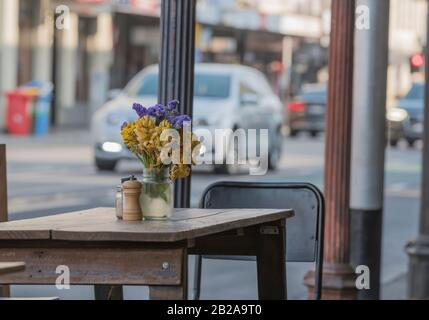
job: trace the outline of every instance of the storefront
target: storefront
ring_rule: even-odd
[[[106,101],[110,89],[123,88],[134,75],[147,66],[159,63],[160,33],[160,2],[156,0],[151,1],[43,0],[21,0],[19,11],[19,39],[17,83],[21,84],[33,79],[53,82],[55,86],[55,99],[52,116],[52,123],[62,125],[88,125],[92,113]],[[260,70],[268,76],[273,87],[283,97],[290,82],[286,77],[294,73],[293,79],[300,79],[294,86],[299,88],[302,82],[317,80],[317,72],[326,65],[326,53],[311,33],[301,36],[299,30],[280,29],[280,19],[261,15],[256,11],[236,10],[221,18],[209,16],[203,12],[212,14],[215,10],[200,8],[197,12],[195,55],[195,62],[235,63],[252,66]],[[295,70],[293,66],[298,65],[303,61],[307,66],[306,70]],[[318,46],[320,50],[313,50]]]

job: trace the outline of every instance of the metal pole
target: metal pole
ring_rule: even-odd
[[[159,73],[159,101],[165,105],[169,100],[176,99],[180,101],[180,111],[192,117],[193,109],[193,92],[195,45],[195,24],[196,4],[196,0],[162,0],[161,7],[161,53]],[[179,208],[185,208],[190,206],[190,200],[191,182],[190,178],[181,180],[176,183],[175,192],[175,206]]]
[[[370,267],[370,290],[359,290],[358,298],[364,300],[376,300],[380,298],[380,272],[383,200],[384,196],[384,171],[386,135],[385,119],[387,80],[388,52],[389,14],[390,4],[388,0],[357,0],[358,7],[367,8],[369,15],[369,29],[356,30],[355,41],[355,61],[353,125],[351,187],[351,261],[354,267],[362,265]]]
[[[425,75],[426,79],[425,88],[425,106],[424,129],[423,142],[424,140],[423,159],[422,187],[421,202],[421,206],[419,230],[419,234],[416,240],[412,241],[407,245],[406,250],[409,256],[408,293],[410,299],[429,299],[429,46],[426,45],[425,57],[426,57]],[[427,34],[427,44],[429,44],[429,13],[428,11]]]
[[[350,265],[350,248],[349,244],[350,228],[350,219],[349,202],[351,146],[352,130],[351,131],[352,113],[354,32],[355,22],[355,0],[332,0],[332,7],[329,74],[327,119],[326,130],[325,169],[324,189],[326,202],[325,244],[324,253],[323,286],[323,299],[357,299],[357,292],[355,286],[355,274]],[[309,287],[309,296],[313,296],[314,274],[310,273],[305,277],[305,282]]]

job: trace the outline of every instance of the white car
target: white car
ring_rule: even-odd
[[[280,157],[283,140],[282,131],[282,106],[281,102],[271,89],[265,77],[261,72],[249,67],[237,65],[215,64],[204,64],[195,65],[194,107],[193,122],[193,130],[204,128],[212,132],[216,129],[268,129],[269,136],[268,163],[270,169],[276,169]],[[92,128],[95,145],[95,164],[99,170],[113,171],[120,159],[132,159],[136,158],[124,146],[121,141],[120,128],[123,122],[135,120],[137,116],[132,109],[133,103],[137,102],[147,107],[157,104],[158,66],[149,66],[136,75],[119,95],[96,112],[92,120]],[[234,172],[234,166],[224,164],[213,166],[217,172]],[[215,150],[205,150],[210,153]]]

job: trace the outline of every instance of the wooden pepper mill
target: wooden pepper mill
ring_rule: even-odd
[[[123,202],[123,221],[141,221],[143,218],[142,212],[140,206],[139,200],[142,188],[142,184],[135,179],[133,176],[130,180],[123,183],[123,193],[124,197]]]

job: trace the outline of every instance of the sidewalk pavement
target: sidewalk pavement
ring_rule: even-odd
[[[383,283],[382,286],[381,298],[384,300],[406,300],[407,298],[407,276],[406,274],[402,274],[396,278],[386,283]]]
[[[66,145],[91,145],[92,141],[90,131],[88,128],[78,128],[61,128],[51,129],[48,135],[39,137],[37,136],[16,136],[0,133],[0,143],[12,146],[39,145],[47,146]]]

